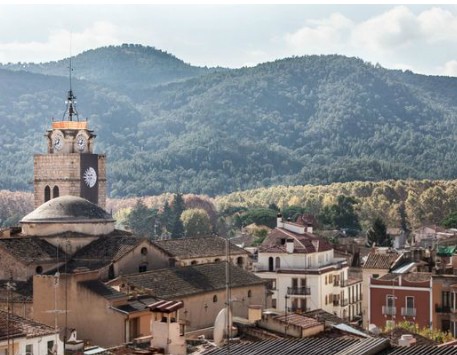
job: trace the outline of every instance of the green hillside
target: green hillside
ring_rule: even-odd
[[[457,179],[456,154],[456,132],[457,79],[419,75],[408,72],[388,70],[365,62],[359,59],[333,55],[296,57],[236,70],[196,68],[188,65],[169,54],[138,45],[124,45],[85,52],[74,58],[75,76],[73,87],[79,100],[78,108],[98,135],[96,150],[108,154],[110,192],[112,197],[153,195],[168,191],[214,195],[260,187],[278,185],[324,184],[360,180],[378,181],[388,179]],[[65,93],[68,88],[68,61],[31,65],[8,65],[0,73],[0,124],[3,134],[1,143],[7,147],[0,152],[0,181],[5,189],[28,189],[32,174],[31,153],[45,150],[43,134],[52,116],[63,114]]]

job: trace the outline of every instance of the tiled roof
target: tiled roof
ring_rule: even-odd
[[[158,241],[154,241],[153,244],[171,256],[178,257],[181,259],[200,257],[206,257],[225,256],[226,252],[226,239],[219,237],[206,237],[204,238],[190,238],[174,239]],[[248,254],[245,250],[231,243],[230,244],[230,254],[233,255]]]
[[[4,311],[0,311],[0,340],[5,340],[9,336],[10,338],[23,337],[39,337],[47,335],[54,334],[55,332],[54,328],[37,322],[30,319],[23,318],[11,313],[9,315]]]
[[[299,314],[291,313],[293,314],[281,315],[274,318],[275,319],[283,323],[286,323],[300,327],[303,329],[306,329],[322,325],[322,323],[315,320],[316,319],[310,318]]]
[[[127,232],[118,230],[116,230],[108,235],[102,236],[92,242],[79,250],[74,254],[73,259],[78,260],[96,259],[105,260],[109,260],[111,261],[117,259],[126,253],[131,250],[143,240],[134,236]]]
[[[364,269],[389,269],[394,261],[400,256],[396,253],[385,253],[387,254],[379,253],[369,253],[367,257],[367,259],[363,266]]]
[[[205,264],[163,269],[123,276],[120,278],[128,284],[137,288],[148,290],[149,294],[159,298],[170,299],[205,292],[224,289],[226,285],[225,269],[226,263],[217,263],[213,264]],[[230,265],[231,283],[232,288],[254,285],[263,284],[265,281],[251,273],[235,266]]]
[[[426,346],[412,346],[408,347],[398,347],[380,352],[379,355],[453,355],[457,354],[457,348],[453,347],[448,347]]]
[[[360,340],[352,339],[326,338],[311,338],[293,339],[275,339],[249,343],[231,344],[230,349],[230,354],[235,355],[252,355],[256,354],[269,355],[295,355],[299,354],[314,355],[334,355],[347,348],[360,342]],[[224,347],[202,353],[205,355],[223,355],[227,354],[227,348]],[[357,355],[363,355],[363,353],[357,353]]]
[[[141,311],[143,311],[147,309],[149,310],[148,306],[158,300],[157,298],[148,296],[146,297],[142,296],[144,297],[138,297],[133,299],[129,299],[127,303],[125,304],[115,306],[112,308],[120,310],[122,312],[131,313]]]
[[[89,290],[94,293],[107,299],[112,299],[121,298],[127,296],[123,293],[119,292],[113,288],[105,285],[104,283],[98,280],[89,280],[85,281],[82,281],[78,283],[81,286]]]
[[[63,250],[54,246],[43,239],[35,237],[19,237],[15,238],[0,238],[0,247],[17,259],[25,264],[49,262],[57,262],[57,256],[59,256],[59,260],[64,260],[65,254]]]
[[[260,252],[282,253],[286,252],[286,244],[282,243],[282,240],[287,239],[292,239],[294,242],[294,253],[313,253],[331,250],[332,248],[331,244],[324,239],[308,233],[300,234],[281,228],[275,228],[267,237],[259,248]]]

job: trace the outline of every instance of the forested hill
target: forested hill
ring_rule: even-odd
[[[112,197],[152,195],[167,191],[176,191],[215,195],[257,187],[275,185],[323,184],[359,180],[379,180],[403,178],[457,179],[456,153],[457,117],[457,79],[419,75],[409,72],[388,70],[357,59],[334,55],[288,58],[250,68],[232,69],[212,69],[191,67],[172,56],[149,47],[126,45],[99,49],[83,53],[73,59],[74,66],[88,68],[84,74],[75,74],[73,88],[79,100],[78,109],[89,117],[90,126],[98,133],[96,151],[108,153],[110,193]],[[2,188],[23,190],[32,176],[32,152],[44,151],[43,133],[49,125],[49,117],[63,114],[63,101],[68,84],[64,71],[64,61],[37,65],[23,65],[23,71],[13,72],[18,66],[7,65],[0,72],[0,125],[3,133],[1,140],[9,139],[7,148],[0,151],[0,169]],[[39,68],[47,75],[25,72]],[[163,69],[165,80],[158,79]],[[23,144],[31,138],[34,145]],[[159,52],[160,64],[154,64]]]

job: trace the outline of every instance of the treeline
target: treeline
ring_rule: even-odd
[[[343,227],[368,230],[376,219],[381,219],[387,226],[411,230],[422,225],[435,225],[452,226],[453,217],[457,211],[457,180],[387,180],[379,182],[359,182],[337,183],[326,185],[280,186],[242,191],[213,198],[205,195],[183,194],[179,210],[175,211],[174,222],[186,210],[203,210],[207,216],[209,224],[209,233],[225,234],[234,228],[240,228],[251,223],[256,223],[274,227],[276,214],[279,210],[288,217],[294,218],[302,212],[319,218],[324,227]],[[151,231],[156,223],[156,235],[161,231],[172,233],[172,223],[157,219],[168,207],[173,208],[177,194],[168,193],[163,195],[124,199],[107,199],[107,210],[113,213],[120,227],[130,227],[129,220],[132,210],[147,209],[145,216],[153,216],[148,227]],[[3,227],[14,224],[33,208],[32,194],[1,190],[0,195],[0,216]]]

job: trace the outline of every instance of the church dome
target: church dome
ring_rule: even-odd
[[[58,221],[66,222],[91,219],[112,220],[112,217],[100,207],[83,198],[75,196],[62,196],[50,200],[37,208],[22,219],[22,222]]]
[[[85,199],[75,196],[62,196],[50,200],[43,204],[27,215],[21,221],[22,229],[24,234],[29,235],[38,235],[43,236],[70,231],[93,235],[98,234],[105,234],[114,230],[114,220],[110,214],[97,205]]]

